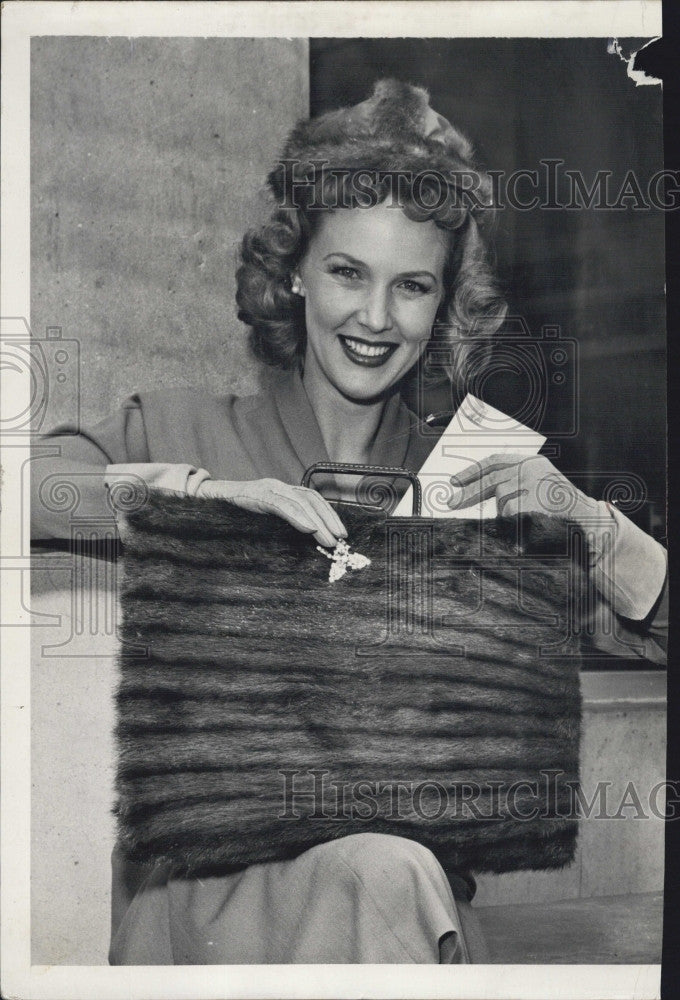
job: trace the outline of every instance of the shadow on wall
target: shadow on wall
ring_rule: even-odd
[[[31,326],[34,336],[44,338],[47,327],[61,327],[63,338],[80,341],[81,418],[86,425],[110,412],[135,389],[198,385],[212,391],[246,393],[257,389],[257,368],[246,352],[246,328],[236,320],[234,271],[237,248],[243,232],[261,215],[261,185],[286,133],[298,118],[308,113],[308,45],[306,39],[177,39],[80,37],[39,37],[32,39],[31,60],[31,246]],[[72,416],[67,393],[53,415],[59,422]]]

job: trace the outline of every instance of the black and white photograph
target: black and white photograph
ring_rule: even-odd
[[[15,997],[659,997],[663,935],[665,831],[680,801],[666,768],[666,651],[668,634],[665,220],[680,204],[680,174],[664,163],[662,82],[648,68],[661,28],[661,3],[90,3],[5,3],[3,13],[2,569],[3,573],[3,994]]]

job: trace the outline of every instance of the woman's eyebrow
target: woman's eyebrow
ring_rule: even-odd
[[[366,263],[342,251],[338,251],[329,253],[322,258],[324,262],[333,257],[342,257],[355,266],[367,268]],[[438,280],[434,274],[426,269],[417,269],[398,273],[398,277],[403,278],[422,276],[426,276],[432,279],[435,284]]]
[[[427,277],[431,278],[434,283],[437,283],[437,279],[435,275],[427,270],[414,270],[412,271],[401,272],[399,276],[403,278]]]
[[[340,251],[336,251],[328,254],[323,257],[323,262],[327,261],[330,257],[342,257],[354,265],[362,267],[368,266],[362,261],[344,252]]]

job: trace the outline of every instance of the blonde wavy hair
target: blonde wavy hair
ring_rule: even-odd
[[[490,177],[475,165],[471,144],[457,129],[430,108],[428,93],[421,88],[390,79],[378,82],[371,97],[362,103],[299,122],[289,136],[279,161],[267,177],[272,201],[271,217],[265,225],[248,231],[242,241],[237,279],[238,318],[250,327],[250,346],[256,357],[268,365],[289,370],[299,364],[305,352],[306,338],[303,300],[292,292],[290,278],[304,255],[323,212],[382,202],[398,187],[399,205],[411,219],[431,220],[448,235],[448,251],[444,275],[445,295],[435,320],[437,346],[455,345],[453,363],[445,368],[451,378],[463,378],[470,344],[491,337],[502,323],[508,308],[496,285],[489,254],[489,237],[495,218]]]

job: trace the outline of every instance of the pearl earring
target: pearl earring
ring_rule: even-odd
[[[292,280],[291,291],[295,294],[300,295],[304,295],[302,288],[301,282],[298,276],[294,276]]]

